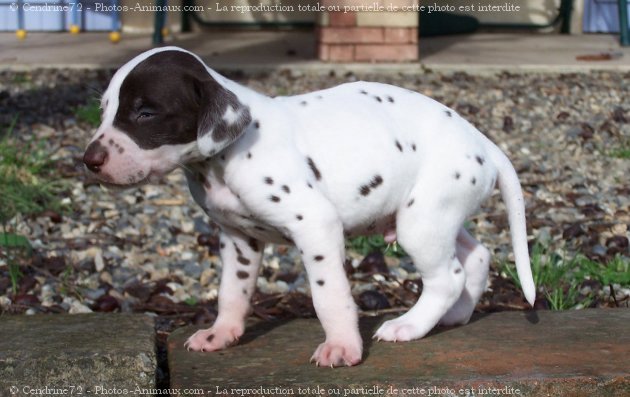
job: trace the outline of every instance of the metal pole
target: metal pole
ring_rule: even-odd
[[[628,20],[628,0],[618,0],[619,10],[619,20],[620,38],[620,42],[622,46],[630,46],[630,34]]]

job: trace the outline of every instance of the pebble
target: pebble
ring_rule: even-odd
[[[90,308],[79,302],[75,300],[74,299],[71,303],[70,301],[70,307],[68,311],[71,314],[87,313],[91,313],[92,311]]]
[[[477,76],[465,73],[434,73],[416,76],[368,74],[320,76],[300,73],[271,73],[265,76],[242,76],[240,82],[272,96],[303,93],[358,79],[385,82],[427,93],[454,108],[497,143],[511,158],[522,182],[527,202],[530,238],[544,241],[555,252],[580,253],[592,257],[609,259],[615,253],[629,257],[630,193],[626,182],[630,169],[629,160],[612,157],[609,153],[622,147],[624,137],[630,136],[628,105],[627,74],[616,72],[557,75],[521,74]],[[190,198],[183,173],[177,170],[163,179],[159,185],[146,185],[130,190],[106,189],[94,184],[83,174],[74,174],[68,178],[71,195],[61,198],[68,211],[52,211],[33,220],[18,216],[7,222],[29,238],[35,249],[45,257],[65,257],[63,270],[71,268],[73,281],[87,289],[84,294],[95,310],[131,312],[140,301],[123,291],[130,281],[156,282],[169,278],[175,285],[173,300],[206,302],[216,300],[221,266],[215,248],[217,228]],[[51,149],[61,170],[76,170],[85,143],[91,137],[93,128],[76,119],[73,111],[93,97],[93,88],[102,93],[111,75],[110,71],[74,71],[32,70],[28,86],[14,85],[15,72],[0,72],[0,92],[10,93],[0,97],[0,107],[22,114],[15,129],[22,136],[35,135]],[[376,254],[365,258],[348,251],[348,267],[355,295],[374,290],[375,282],[393,288],[419,276],[410,258],[382,258]],[[256,282],[262,293],[285,293],[289,291],[309,291],[298,249],[268,245],[264,250],[262,271]],[[494,262],[513,257],[502,199],[496,190],[479,214],[468,223],[475,236],[494,253]],[[79,312],[92,309],[78,301],[61,301],[59,291],[63,291],[61,277],[43,277],[21,299],[34,305],[59,305],[66,311]],[[21,100],[22,92],[49,85],[58,88],[28,101]],[[11,305],[8,288],[0,293],[0,306],[3,310]],[[615,290],[620,301],[630,293],[626,285]],[[82,249],[70,248],[70,244],[82,244]],[[0,123],[6,117],[0,111]]]
[[[94,261],[95,269],[97,272],[101,272],[104,270],[105,266],[104,260],[102,255],[102,251],[98,248],[94,254]]]

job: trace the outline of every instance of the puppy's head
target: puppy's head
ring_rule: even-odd
[[[251,121],[248,108],[242,104],[234,94],[218,82],[200,60],[189,52],[173,47],[167,47],[148,51],[131,60],[117,71],[102,98],[102,121],[86,150],[83,160],[89,170],[104,182],[115,185],[129,186],[155,179],[188,162],[201,160],[214,155],[238,138]]]

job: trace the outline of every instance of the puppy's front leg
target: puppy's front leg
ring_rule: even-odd
[[[296,244],[303,254],[304,263],[309,279],[314,305],[317,315],[325,331],[326,339],[316,350],[311,359],[319,366],[352,366],[361,362],[362,356],[362,342],[358,327],[358,318],[356,306],[351,294],[350,286],[343,267],[344,255],[344,242],[341,222],[337,219],[329,221],[314,218],[311,225],[305,218],[302,230],[308,232],[298,232],[293,235]]]
[[[220,241],[220,253],[223,265],[223,269],[219,291],[219,310],[217,318],[214,324],[211,328],[198,331],[189,338],[185,344],[186,348],[197,351],[213,351],[225,348],[236,343],[244,331],[245,318],[250,314],[250,301],[255,288],[257,276],[261,261],[264,244],[257,240],[243,235],[235,231],[222,230]]]

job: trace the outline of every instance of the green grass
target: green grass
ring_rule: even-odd
[[[628,147],[623,147],[615,149],[610,152],[610,156],[612,157],[624,159],[630,159],[630,146],[626,146]]]
[[[626,138],[622,139],[620,143],[615,147],[611,150],[608,151],[608,155],[611,157],[625,159],[630,159],[630,138]]]
[[[577,254],[573,256],[562,255],[552,252],[549,247],[536,242],[531,253],[531,264],[534,281],[538,291],[542,291],[553,310],[564,310],[589,306],[596,297],[591,294],[585,296],[580,293],[581,284],[586,280],[596,280],[603,286],[614,284],[625,286],[630,286],[630,260],[619,255],[606,264],[594,261],[581,254]],[[502,273],[513,280],[520,288],[520,284],[514,265],[504,263],[500,267]]]
[[[35,144],[33,140],[23,142],[13,137],[13,131],[17,122],[16,116],[8,127],[0,137],[0,202],[0,252],[6,259],[14,293],[16,293],[19,280],[22,275],[19,268],[19,263],[26,257],[30,256],[32,249],[27,238],[12,231],[10,227],[18,213],[26,217],[49,209],[58,211],[62,209],[58,197],[66,184],[53,178],[54,168],[48,152],[44,149],[43,142]]]
[[[380,251],[389,256],[402,257],[407,255],[402,248],[397,243],[389,244],[385,242],[382,235],[374,235],[370,236],[362,236],[346,240],[346,247],[364,256],[375,251]]]
[[[31,76],[24,72],[20,73],[16,73],[12,79],[12,83],[15,85],[24,85],[31,82]]]
[[[7,132],[0,140],[0,186],[4,187],[0,191],[0,202],[4,205],[0,206],[0,223],[4,224],[19,213],[25,216],[31,215],[47,209],[60,210],[61,206],[57,197],[63,189],[64,184],[53,177],[54,171],[53,163],[50,159],[50,154],[44,148],[44,142],[35,143],[33,139],[25,142],[20,141],[12,136],[13,129],[17,121],[15,117]]]
[[[77,120],[84,122],[88,124],[93,127],[97,127],[100,123],[101,115],[100,103],[96,100],[91,100],[88,104],[81,106],[76,109],[76,114]]]

